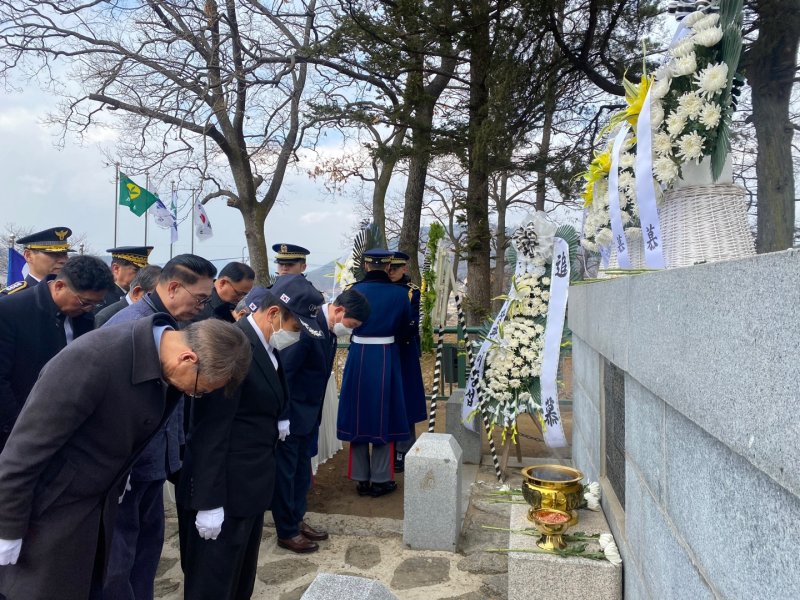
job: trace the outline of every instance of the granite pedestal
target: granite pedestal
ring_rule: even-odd
[[[482,436],[480,430],[475,433],[464,426],[461,419],[461,413],[465,389],[456,389],[448,399],[446,405],[446,432],[454,437],[462,451],[462,462],[465,464],[480,464],[482,453]]]

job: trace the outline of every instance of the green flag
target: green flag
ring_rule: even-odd
[[[157,196],[145,189],[139,186],[124,174],[120,171],[120,177],[118,199],[119,205],[128,206],[132,212],[138,216],[143,215],[148,209],[153,204],[157,201]]]

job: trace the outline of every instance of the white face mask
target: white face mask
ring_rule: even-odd
[[[281,328],[276,331],[274,330],[269,340],[270,344],[279,351],[299,341],[300,337],[300,332],[292,332],[282,329],[282,319],[281,317]]]
[[[353,329],[345,326],[342,322],[339,322],[334,324],[333,332],[335,336],[339,337],[352,335]]]

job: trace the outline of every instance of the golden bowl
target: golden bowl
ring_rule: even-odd
[[[583,486],[581,482],[583,475],[579,470],[570,467],[559,465],[534,465],[521,470],[523,476],[522,493],[526,501],[531,507],[528,513],[528,519],[534,521],[532,515],[537,509],[548,508],[563,511],[570,513],[572,518],[571,525],[576,524],[578,520],[577,511],[583,500]]]
[[[549,508],[541,508],[528,514],[542,535],[537,542],[538,547],[548,550],[562,549],[567,547],[567,543],[563,540],[562,536],[573,524],[572,514],[568,512]],[[549,522],[554,520],[559,522]]]

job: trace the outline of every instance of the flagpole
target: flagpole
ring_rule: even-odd
[[[145,210],[144,217],[145,217],[144,238],[144,245],[147,246],[148,222],[148,210]],[[146,172],[146,177],[145,190],[149,191],[150,186],[149,185],[149,172],[150,171]]]
[[[170,210],[172,213],[173,207],[173,203],[177,208],[177,204],[175,201],[175,182],[173,179],[171,182],[171,201]],[[170,261],[173,257],[173,252],[172,231],[170,231]],[[173,219],[175,219],[175,226],[177,232],[177,209],[176,207],[173,213]]]
[[[195,226],[195,206],[196,200],[194,194],[194,190],[192,190],[192,202],[193,202],[191,210],[192,217],[191,224],[191,253],[194,254],[194,248]]]
[[[119,163],[115,163],[115,192],[114,215],[114,242],[113,247],[117,247],[118,218],[119,192]]]

